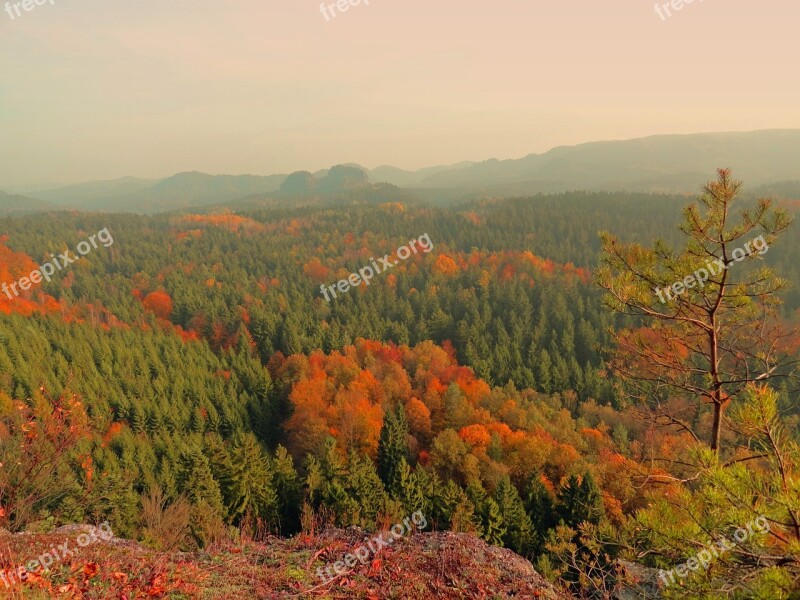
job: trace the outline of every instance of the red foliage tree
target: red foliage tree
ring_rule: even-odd
[[[166,292],[160,291],[150,292],[144,299],[143,304],[144,308],[155,315],[157,317],[161,319],[168,320],[173,310],[173,303],[171,297]]]

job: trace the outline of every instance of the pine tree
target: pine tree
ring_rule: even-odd
[[[200,407],[195,407],[192,412],[189,425],[190,429],[193,433],[203,433],[206,428],[206,420],[203,415]]]
[[[396,497],[402,504],[407,514],[419,511],[425,512],[427,503],[424,492],[417,475],[410,467],[404,458],[401,462],[397,473],[395,487],[397,493]]]
[[[583,477],[571,475],[559,491],[559,503],[557,509],[560,517],[559,525],[564,526],[557,529],[549,541],[548,548],[566,567],[561,577],[566,581],[573,582],[574,587],[585,578],[587,571],[604,573],[610,582],[614,582],[616,570],[611,566],[615,561],[613,544],[610,548],[600,543],[601,537],[592,537],[598,534],[597,525],[603,517],[603,507],[600,493],[590,474],[586,473]],[[587,527],[594,534],[586,535]]]
[[[410,460],[407,441],[409,428],[403,405],[399,403],[395,412],[387,411],[380,434],[377,457],[377,464],[378,474],[390,495],[395,496],[399,492],[396,488],[398,472],[401,464],[404,460],[407,464]]]
[[[211,542],[220,528],[225,511],[221,492],[218,484],[214,478],[208,461],[199,448],[194,447],[183,452],[181,456],[181,471],[178,479],[180,491],[188,497],[192,505],[191,518],[192,534],[199,545],[204,546]]]
[[[465,491],[466,495],[475,507],[477,511],[482,509],[481,508],[486,499],[486,492],[482,484],[479,479],[474,478],[469,481]]]
[[[487,520],[488,516],[487,495],[485,490],[479,479],[473,477],[469,482],[465,491],[468,500],[474,509],[473,520],[476,529],[485,540],[488,533],[487,529],[488,525]],[[498,509],[498,515],[499,517],[499,506]]]
[[[584,522],[598,524],[602,519],[604,512],[601,494],[590,473],[586,472],[583,477],[572,474],[561,488],[559,495],[558,514],[562,523],[574,529]]]
[[[345,485],[348,496],[353,499],[358,509],[357,524],[363,527],[375,524],[386,500],[386,494],[383,484],[378,476],[372,460],[351,450],[348,460],[346,481]]]
[[[483,539],[492,545],[503,546],[503,541],[507,531],[504,520],[497,502],[492,498],[487,498],[484,503],[482,515],[484,526]]]
[[[542,349],[539,354],[538,360],[535,369],[538,390],[546,394],[553,392],[553,367],[550,355],[545,349]]]
[[[140,404],[137,402],[133,404],[131,411],[131,428],[136,433],[144,433],[147,429],[147,420],[146,415]]]
[[[430,512],[429,519],[434,529],[446,529],[449,525],[453,509],[457,503],[457,499],[452,491],[451,484],[456,485],[451,481],[443,482],[435,472],[431,476]],[[458,485],[454,487],[458,490]]]
[[[734,179],[730,169],[718,169],[717,178],[707,183],[699,201],[685,207],[680,228],[686,239],[677,250],[658,240],[651,248],[637,243],[623,243],[607,232],[601,234],[603,254],[595,281],[606,290],[605,301],[614,311],[635,318],[636,327],[649,333],[646,337],[625,330],[617,333],[617,350],[612,357],[612,369],[630,396],[647,401],[652,408],[663,406],[661,399],[673,394],[692,399],[711,410],[712,418],[699,420],[705,432],[686,427],[695,440],[704,438],[719,457],[723,449],[726,409],[736,405],[750,383],[762,385],[795,368],[794,352],[782,350],[777,340],[792,334],[778,322],[779,293],[789,284],[763,263],[761,257],[791,225],[793,220],[785,208],[773,208],[771,201],[764,199],[754,203],[741,198],[742,182]],[[706,278],[698,285],[686,283],[681,293],[669,293],[677,274],[694,274],[697,281],[703,271]],[[754,268],[728,269],[732,262],[748,261]],[[726,450],[734,453],[739,442],[731,435]],[[762,243],[757,254],[751,245],[759,239]],[[663,414],[668,419],[678,419],[680,414]],[[714,267],[708,263],[711,259],[719,261]]]
[[[315,511],[322,503],[323,483],[323,478],[322,469],[319,461],[314,455],[307,455],[305,463],[305,469],[306,475],[304,485],[306,492],[306,500]]]
[[[433,508],[433,501],[438,489],[441,487],[441,483],[435,472],[422,468],[419,464],[414,470],[414,477],[416,480],[417,486],[420,491],[422,500],[420,505],[416,510],[422,511],[428,521],[428,528],[431,528],[430,519]]]
[[[498,484],[495,490],[494,498],[497,503],[504,523],[507,529],[506,533],[503,537],[504,546],[512,549],[520,555],[525,555],[529,554],[532,537],[532,524],[517,490],[507,475]]]
[[[535,475],[531,481],[528,490],[525,506],[532,525],[532,553],[542,552],[550,531],[557,525],[557,514],[554,501],[550,493],[541,480],[540,475]]]
[[[252,434],[240,434],[235,439],[231,453],[232,468],[228,478],[230,493],[230,503],[227,510],[233,523],[240,523],[245,519],[249,519],[252,526],[257,525],[257,521],[262,519],[276,527],[278,519],[278,505],[276,493],[272,486],[272,475],[269,468],[268,458]]]
[[[317,497],[318,506],[324,506],[335,515],[337,524],[341,526],[352,524],[353,515],[357,513],[357,506],[347,492],[345,485],[346,466],[338,452],[336,440],[328,436],[323,446],[322,455],[319,461],[319,493]]]
[[[471,501],[464,494],[455,506],[452,512],[450,522],[450,529],[455,532],[468,533],[478,536],[483,536],[483,529],[480,523],[480,518],[475,512],[475,508]]]
[[[180,491],[185,494],[194,503],[205,502],[221,514],[223,509],[223,504],[219,486],[214,477],[207,459],[198,447],[193,447],[180,454],[181,469],[179,477],[179,483]]]
[[[241,324],[237,333],[237,344],[236,351],[231,350],[230,355],[232,371],[239,388],[248,396],[247,408],[253,430],[263,442],[268,443],[274,440],[276,433],[275,427],[276,415],[271,399],[272,382],[268,371],[262,364],[255,351],[255,343],[246,326]]]
[[[297,532],[299,527],[301,496],[301,488],[297,472],[292,458],[284,447],[279,445],[276,450],[274,458],[271,462],[270,468],[273,478],[272,483],[277,496],[279,523],[279,531],[285,535]]]
[[[207,458],[213,476],[219,485],[222,496],[226,506],[232,505],[232,485],[230,479],[230,475],[233,469],[233,464],[230,452],[224,440],[218,434],[208,434],[204,439],[204,453]]]

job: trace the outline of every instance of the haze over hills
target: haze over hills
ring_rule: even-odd
[[[605,141],[555,148],[544,154],[532,154],[517,160],[489,160],[466,167],[458,166],[426,176],[416,184],[420,187],[466,188],[528,184],[532,188],[539,186],[545,189],[535,191],[555,191],[559,188],[613,191],[693,192],[706,181],[708,172],[724,166],[733,168],[737,176],[752,185],[757,185],[800,178],[800,130],[771,130],[743,133],[722,133],[658,136],[622,141]],[[402,185],[401,178],[386,177],[388,182]]]
[[[111,181],[96,181],[27,194],[38,200],[80,210],[149,213],[202,207],[256,199],[274,200],[369,191],[372,184],[381,183],[408,189],[421,199],[433,201],[451,201],[483,195],[513,196],[581,190],[677,193],[695,194],[717,167],[728,167],[752,189],[777,190],[792,198],[800,180],[800,130],[768,130],[752,132],[655,136],[623,141],[605,141],[555,148],[543,154],[532,154],[519,159],[467,162],[408,171],[390,166],[381,166],[371,170],[352,164],[344,164],[315,172],[299,171],[290,175],[212,175],[196,172],[180,173],[162,180],[150,180],[128,177]],[[49,210],[50,206],[27,202],[35,210]],[[12,200],[0,198],[0,210],[12,205]],[[12,206],[22,203],[18,198]]]
[[[472,161],[465,161],[452,165],[423,168],[416,171],[409,171],[387,165],[381,166],[374,169],[370,170],[370,176],[376,181],[382,181],[403,187],[407,186],[410,187],[419,186],[425,182],[428,178],[440,173],[464,170],[479,163]]]
[[[190,208],[216,203],[225,203],[251,195],[276,191],[285,177],[284,175],[259,176],[249,175],[212,175],[196,172],[186,172],[177,174],[160,181],[151,186],[129,194],[95,199],[83,205],[85,209],[116,212],[141,212],[148,213]]]
[[[196,172],[178,173],[162,180],[148,180],[129,177],[108,181],[98,181],[72,185],[67,187],[31,193],[34,197],[65,208],[89,211],[151,213],[192,208],[213,204],[223,204],[257,194],[277,192],[286,175],[263,176],[245,175],[212,175]]]
[[[125,177],[120,179],[105,181],[94,181],[40,191],[27,192],[36,198],[57,204],[71,206],[80,206],[100,199],[128,194],[143,190],[157,183],[158,180],[141,179],[133,177]]]
[[[754,195],[771,197],[784,200],[800,200],[800,180],[794,180],[792,181],[784,181],[761,185],[750,190]]]
[[[21,213],[37,212],[53,210],[59,207],[55,205],[45,201],[21,195],[10,194],[0,191],[0,214]]]

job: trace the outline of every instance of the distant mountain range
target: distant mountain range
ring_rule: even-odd
[[[532,154],[517,160],[490,160],[473,164],[462,163],[427,174],[424,170],[414,173],[404,172],[394,175],[390,168],[380,168],[385,181],[399,185],[428,188],[511,189],[548,192],[573,190],[630,191],[692,193],[713,176],[716,167],[732,167],[736,176],[751,186],[800,179],[800,130],[771,130],[746,133],[724,133],[656,136],[624,141],[596,142],[554,149],[544,154]],[[424,173],[423,177],[415,179],[410,177]]]
[[[264,177],[249,175],[212,175],[196,172],[178,173],[163,180],[147,180],[128,177],[116,180],[91,182],[40,192],[27,192],[32,196],[66,208],[88,211],[151,213],[183,209],[189,209],[212,204],[223,204],[255,194],[277,192],[286,175],[276,175]]]
[[[333,166],[329,171],[315,174],[305,171],[295,172],[285,178],[280,188],[281,193],[290,196],[297,196],[304,197],[319,194],[337,193],[370,185],[370,180],[368,172],[360,166],[346,165]]]
[[[762,197],[769,197],[787,200],[800,200],[800,180],[784,181],[758,186],[750,190],[751,193]]]
[[[57,205],[45,201],[21,195],[13,195],[0,191],[0,215],[4,214],[19,213],[40,212],[58,209]]]
[[[95,181],[41,191],[28,191],[27,193],[40,199],[57,204],[79,207],[98,201],[102,202],[104,198],[123,196],[144,190],[156,184],[158,180],[139,179],[132,177],[127,177],[110,181]]]
[[[266,176],[242,175],[210,175],[198,172],[180,173],[162,180],[128,178],[79,184],[17,196],[0,193],[0,213],[24,210],[50,210],[56,206],[80,210],[148,213],[187,209],[262,199],[277,202],[300,198],[345,196],[359,190],[367,195],[375,184],[390,184],[380,187],[380,196],[404,195],[391,191],[392,186],[406,189],[421,199],[449,201],[478,196],[516,196],[577,190],[598,191],[634,191],[695,194],[719,167],[732,167],[736,177],[744,180],[748,188],[797,199],[800,195],[800,130],[768,130],[745,133],[718,133],[683,135],[664,135],[624,141],[607,141],[555,148],[543,154],[532,154],[519,159],[466,162],[409,171],[386,165],[371,170],[355,165],[340,165],[315,173],[306,171]]]

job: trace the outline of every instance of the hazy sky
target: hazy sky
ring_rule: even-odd
[[[318,0],[50,0],[14,19],[0,11],[0,190],[126,176],[158,178],[182,171],[265,174],[326,167],[343,162],[411,168],[494,157],[512,158],[566,144],[667,133],[800,127],[797,26],[800,21],[800,2],[784,0],[696,0],[663,21],[655,12],[653,0],[369,0],[326,22]]]

